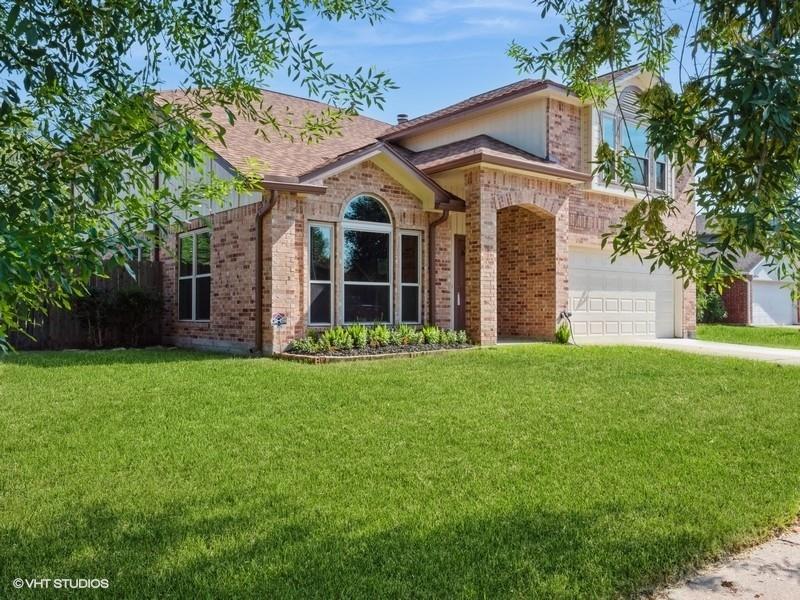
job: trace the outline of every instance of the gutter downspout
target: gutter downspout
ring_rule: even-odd
[[[263,346],[263,241],[263,226],[264,220],[277,203],[277,190],[269,190],[270,197],[267,202],[267,191],[265,188],[262,192],[262,202],[256,214],[255,224],[256,228],[255,251],[255,326],[254,337],[255,343],[251,353],[257,355],[261,355]]]
[[[441,216],[429,224],[428,243],[428,264],[429,286],[429,324],[435,324],[436,313],[435,308],[435,276],[434,271],[435,231],[438,226],[449,218],[450,209],[444,208]]]

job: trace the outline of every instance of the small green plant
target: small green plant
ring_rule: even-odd
[[[294,340],[288,345],[288,351],[292,353],[303,354],[314,354],[320,351],[319,343],[311,336],[307,336],[307,337]]]
[[[424,327],[423,327],[421,331],[424,343],[430,345],[436,344],[440,343],[441,331],[437,326],[429,325]]]
[[[460,330],[455,333],[457,334],[456,335],[457,343],[463,345],[469,344],[470,341],[466,331],[464,330]]]
[[[348,350],[353,348],[353,340],[347,330],[340,326],[336,327],[326,331],[321,334],[319,340],[322,346],[331,350]]]
[[[388,346],[390,342],[390,330],[386,325],[378,324],[368,330],[369,345],[374,348]]]
[[[401,324],[394,329],[392,333],[397,345],[402,346],[406,346],[415,343],[417,331],[414,328],[406,324]]]
[[[457,344],[457,335],[455,331],[449,330],[441,330],[440,335],[439,343],[443,345],[453,345]]]
[[[560,344],[565,344],[569,343],[571,332],[570,326],[567,321],[562,321],[557,327],[555,333],[555,341]]]
[[[347,327],[347,331],[352,340],[353,347],[357,349],[367,348],[369,331],[368,331],[367,327],[359,323],[358,324],[354,324]]]

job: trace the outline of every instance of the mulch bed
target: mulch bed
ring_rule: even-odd
[[[477,346],[468,344],[452,345],[424,344],[426,345],[394,346],[345,350],[337,350],[324,354],[277,353],[272,356],[281,359],[316,364],[321,364],[335,362],[344,362],[362,360],[371,360],[387,358],[410,357],[476,348]]]

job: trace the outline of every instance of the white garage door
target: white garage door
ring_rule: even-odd
[[[608,253],[598,250],[571,248],[569,266],[570,304],[573,328],[576,336],[588,336],[609,338],[648,337],[674,337],[676,308],[675,297],[676,283],[672,274],[666,269],[660,269],[651,274],[648,265],[633,257],[622,257],[612,264]]]
[[[791,297],[791,292],[789,288],[782,286],[786,285],[780,281],[768,280],[757,280],[752,281],[753,302],[752,319],[754,325],[789,325],[797,322],[797,315],[796,306]]]

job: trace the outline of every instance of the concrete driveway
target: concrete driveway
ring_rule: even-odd
[[[707,568],[686,582],[666,590],[653,596],[659,600],[717,600],[734,599],[793,600],[800,598],[800,527],[794,526],[777,538],[734,557],[723,563]]]
[[[655,339],[636,342],[637,345],[644,345],[666,349],[692,353],[755,360],[787,365],[800,365],[800,350],[774,348],[722,343],[690,339]]]

